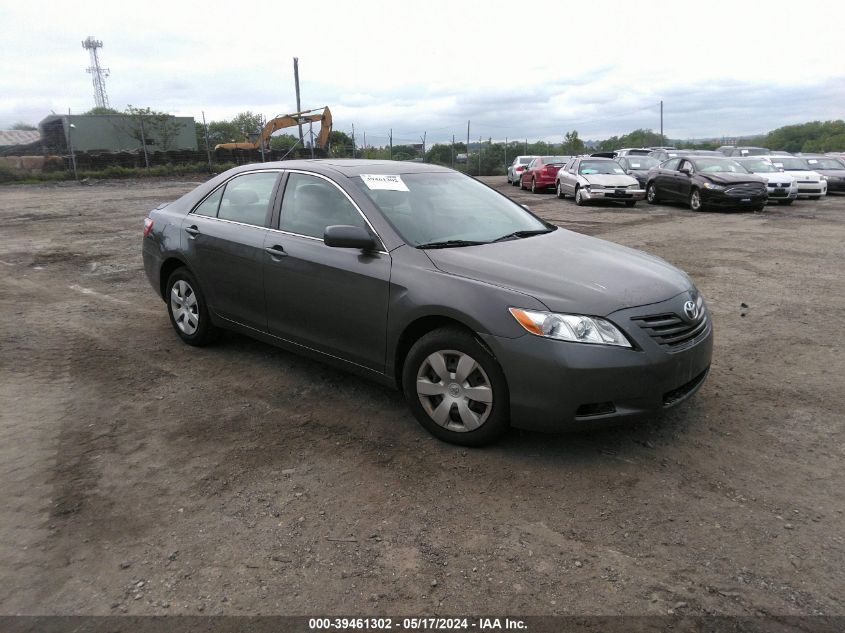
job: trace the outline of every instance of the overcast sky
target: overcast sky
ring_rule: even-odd
[[[100,62],[112,72],[106,83],[111,107],[121,110],[130,104],[197,118],[222,119],[248,109],[268,117],[296,110],[292,58],[299,56],[303,108],[331,106],[338,130],[349,131],[354,122],[358,143],[383,144],[391,127],[395,143],[414,142],[427,130],[427,142],[465,136],[469,118],[472,138],[545,139],[559,143],[564,132],[576,128],[583,139],[597,139],[641,128],[659,129],[659,101],[664,100],[664,132],[671,138],[745,135],[807,120],[845,119],[845,0],[787,2],[718,1],[512,0],[508,2],[417,1],[223,2],[49,2],[0,0],[0,130],[20,121],[35,124],[50,113],[83,112],[95,105],[83,39],[90,34],[104,42]]]

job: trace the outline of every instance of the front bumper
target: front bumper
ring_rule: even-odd
[[[617,312],[607,317],[628,334],[636,349],[555,341],[527,334],[515,339],[480,334],[503,367],[509,387],[512,425],[519,428],[549,431],[595,428],[656,414],[689,398],[702,386],[708,374],[712,355],[713,333],[709,315],[705,329],[683,349],[669,351],[655,342],[632,318],[646,314],[675,313],[689,296],[685,293],[666,302]]]
[[[768,186],[768,200],[792,200],[797,199],[799,192],[798,187],[790,187],[782,188],[783,187]]]
[[[826,195],[827,191],[827,181],[822,181],[820,182],[798,182],[798,190],[800,196],[808,195],[817,196],[822,195]]]
[[[845,192],[845,180],[833,180],[832,178],[827,181],[827,192]]]
[[[764,191],[761,193],[745,195],[731,195],[722,191],[707,189],[700,189],[702,206],[730,209],[731,208],[746,208],[757,207],[765,204],[768,199],[768,194]]]
[[[610,200],[628,201],[633,200],[644,200],[646,191],[643,189],[617,188],[604,188],[591,186],[582,190],[582,194],[585,199],[592,200],[599,200],[603,199]]]

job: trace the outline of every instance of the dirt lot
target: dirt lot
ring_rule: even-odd
[[[560,436],[513,432],[495,447],[466,450],[432,440],[412,418],[399,394],[240,336],[228,335],[214,348],[196,349],[181,344],[172,332],[163,305],[146,282],[140,259],[141,222],[147,210],[194,187],[190,182],[113,182],[82,186],[0,187],[0,536],[0,614],[88,614],[438,614],[485,613],[554,614],[845,614],[845,341],[845,197],[772,208],[761,214],[692,213],[678,206],[578,207],[553,195],[520,193],[501,178],[486,180],[552,222],[657,254],[689,272],[709,301],[717,332],[712,375],[697,397],[668,415],[633,428]]]

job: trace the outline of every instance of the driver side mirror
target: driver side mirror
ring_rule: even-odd
[[[679,170],[681,174],[682,173],[688,175],[686,176],[690,176],[693,174],[692,173],[689,168],[685,167],[684,167]]]
[[[376,242],[372,235],[365,229],[359,226],[343,225],[333,225],[325,227],[323,240],[326,245],[330,247],[372,250],[376,248]]]

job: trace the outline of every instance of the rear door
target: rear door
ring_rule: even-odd
[[[675,182],[675,178],[681,158],[673,158],[662,165],[655,180],[658,196],[667,199],[678,199],[677,186]]]
[[[281,170],[262,170],[238,175],[219,187],[202,201],[183,221],[183,251],[190,267],[197,277],[212,311],[220,317],[262,331],[267,330],[262,273],[264,240]]]
[[[268,231],[264,245],[263,266],[269,332],[275,336],[380,372],[384,370],[385,362],[387,315],[391,257],[380,245],[377,251],[329,247],[323,241],[324,229],[331,225],[354,225],[375,232],[349,196],[331,179],[318,174],[290,171],[285,184],[278,229]]]

